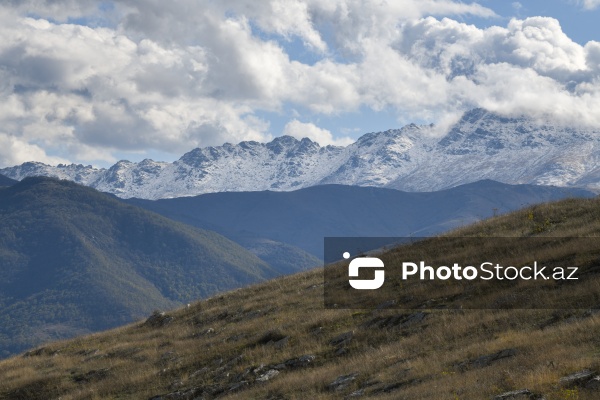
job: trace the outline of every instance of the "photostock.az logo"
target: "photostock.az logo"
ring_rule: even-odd
[[[374,279],[350,279],[349,282],[354,289],[365,290],[370,290],[379,289],[383,284],[385,279],[384,275],[384,264],[381,259],[373,257],[359,257],[352,260],[349,265],[349,277],[359,277],[359,268],[381,268],[374,271]],[[350,258],[350,254],[346,252],[342,255],[346,259]]]

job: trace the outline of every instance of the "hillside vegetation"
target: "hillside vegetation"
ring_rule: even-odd
[[[275,271],[248,251],[220,235],[188,226],[121,202],[110,196],[71,182],[45,178],[28,178],[0,192],[0,356],[6,356],[51,339],[64,338],[123,325],[149,314],[154,308],[173,308],[184,303],[275,276]]]
[[[111,331],[47,345],[0,363],[0,399],[230,399],[323,399],[346,398],[409,399],[598,399],[600,386],[597,375],[600,370],[600,316],[595,309],[571,309],[570,296],[564,295],[562,310],[455,310],[452,298],[431,308],[404,310],[383,309],[369,310],[325,309],[323,303],[323,269],[317,269],[251,286],[195,303],[189,307],[155,314],[143,321]],[[541,205],[489,220],[451,233],[454,237],[493,236],[600,236],[600,199],[581,199]],[[586,254],[587,248],[579,248],[577,254]],[[577,283],[571,286],[575,294],[579,289]]]
[[[218,232],[237,242],[240,234],[250,237],[266,238],[298,247],[322,259],[324,237],[345,236],[430,236],[498,214],[504,214],[530,205],[574,197],[582,198],[593,197],[593,193],[580,189],[530,185],[511,185],[489,180],[483,180],[453,188],[434,192],[406,192],[398,190],[372,187],[358,187],[338,185],[321,185],[289,192],[233,192],[213,193],[190,197],[156,200],[130,199],[126,201],[190,225]]]

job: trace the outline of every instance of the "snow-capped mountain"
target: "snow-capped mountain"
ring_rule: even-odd
[[[396,188],[411,191],[433,191],[483,179],[491,179],[503,182],[582,187],[594,190],[600,190],[600,130],[576,129],[525,117],[507,118],[478,108],[468,112],[441,138],[432,125],[419,126],[412,124],[399,129],[366,134],[347,147],[321,146],[307,138],[300,140],[285,135],[265,144],[252,141],[194,149],[173,163],[144,160],[138,163],[120,161],[107,170],[80,165],[59,165],[55,167],[33,162],[0,170],[1,174],[19,180],[27,176],[42,175],[72,180],[124,198],[135,197],[149,199],[180,197],[212,192],[269,190],[286,191],[328,183]]]

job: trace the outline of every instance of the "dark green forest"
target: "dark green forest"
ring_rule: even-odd
[[[0,190],[0,356],[5,356],[45,341],[114,327],[148,315],[153,309],[164,309],[275,276],[276,272],[254,255],[223,236],[176,222],[137,207],[125,204],[111,196],[67,181],[37,177],[27,178],[17,184]]]

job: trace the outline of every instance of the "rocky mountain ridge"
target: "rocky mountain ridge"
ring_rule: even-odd
[[[567,127],[526,117],[505,117],[479,108],[468,112],[442,137],[437,136],[433,125],[408,125],[403,128],[365,134],[349,146],[321,146],[307,138],[299,140],[289,136],[281,136],[268,143],[248,141],[234,145],[227,143],[221,146],[193,149],[174,162],[159,162],[147,159],[137,163],[121,160],[107,170],[75,164],[52,166],[30,161],[19,166],[0,169],[0,173],[17,180],[30,176],[41,175],[71,180],[123,198],[134,197],[148,199],[171,198],[217,192],[266,190],[287,191],[324,184],[337,184],[382,187],[413,191],[435,191],[483,179],[490,179],[511,184],[531,184],[586,188],[600,191],[600,131]]]

